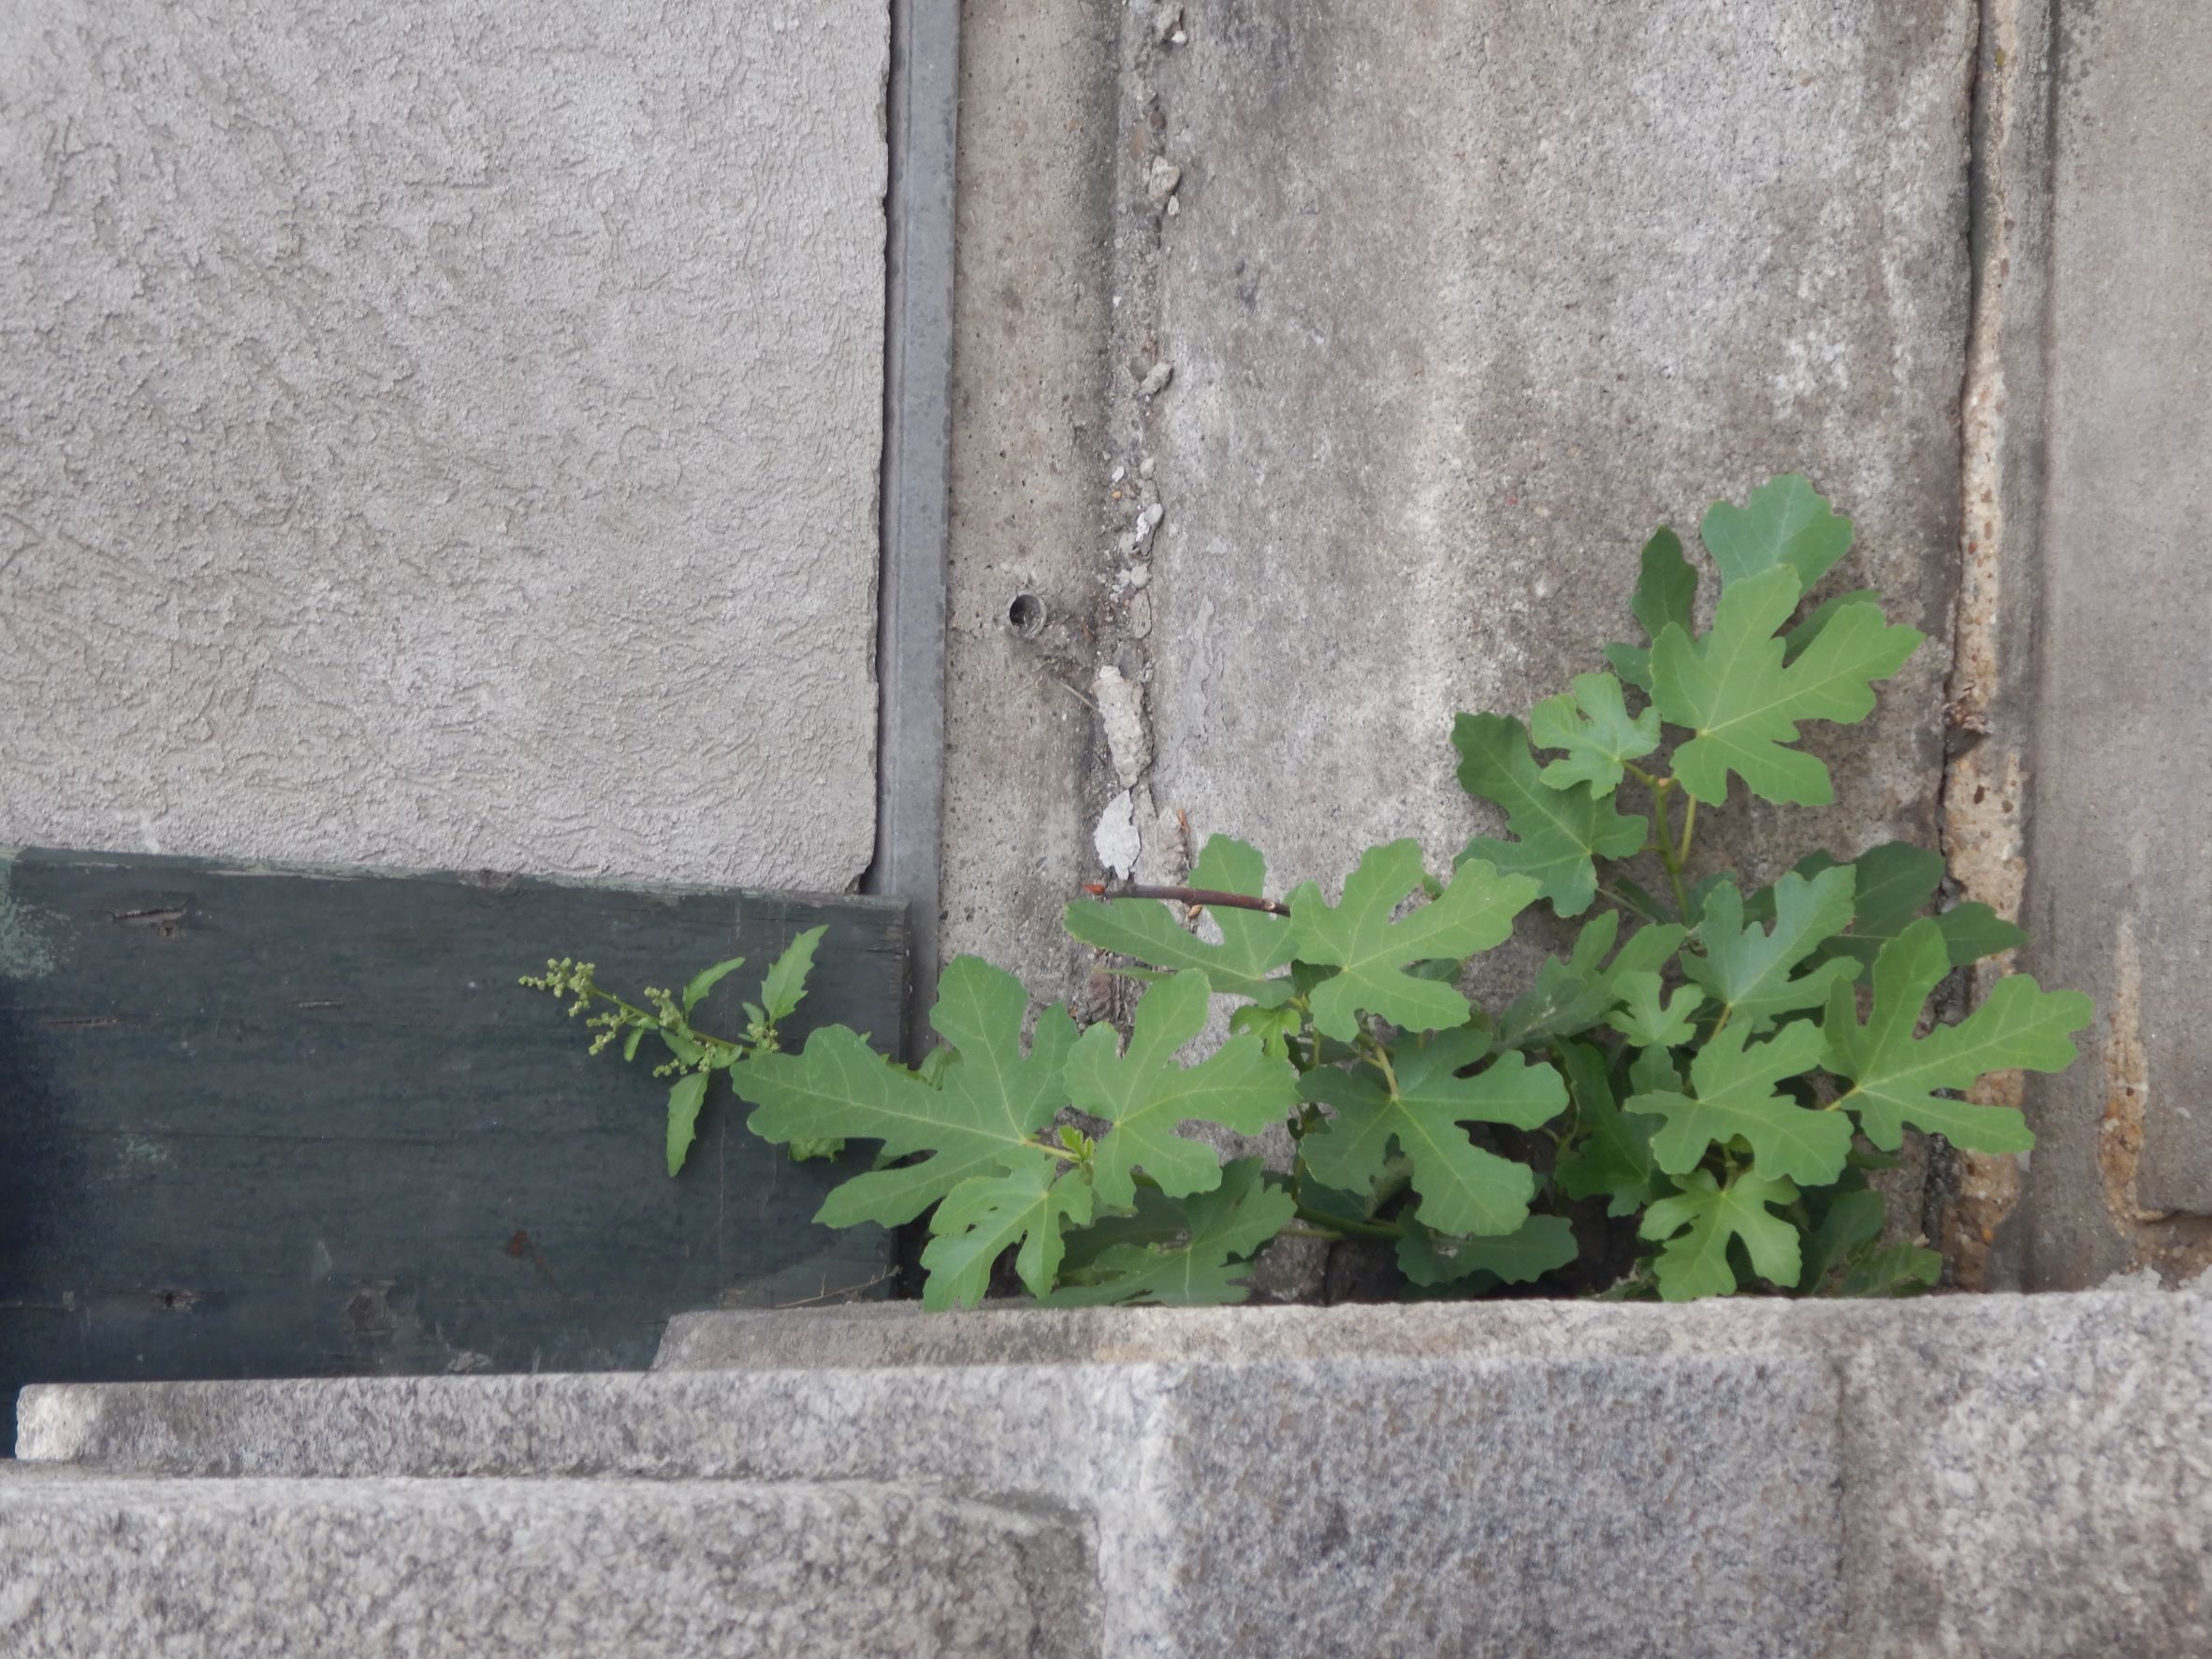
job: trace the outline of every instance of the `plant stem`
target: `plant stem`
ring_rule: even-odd
[[[1683,856],[1674,842],[1668,820],[1670,802],[1677,782],[1672,777],[1652,779],[1654,816],[1654,838],[1681,920],[1686,925],[1691,921],[1689,898],[1683,877]],[[1685,835],[1694,826],[1695,801],[1692,798],[1685,816]]]
[[[1326,1230],[1336,1237],[1352,1236],[1394,1239],[1404,1236],[1402,1228],[1384,1224],[1353,1222],[1306,1210],[1303,1206],[1299,1206],[1295,1213],[1299,1220],[1310,1226]]]
[[[1365,1058],[1381,1071],[1385,1078],[1390,1096],[1394,1099],[1399,1098],[1399,1091],[1389,1050],[1379,1042],[1362,1034],[1359,1044]]]
[[[1161,900],[1191,906],[1205,906],[1248,910],[1287,918],[1291,914],[1288,906],[1280,901],[1210,889],[1185,886],[1131,884],[1111,887],[1101,882],[1083,883],[1083,891],[1104,900],[1129,898]]]

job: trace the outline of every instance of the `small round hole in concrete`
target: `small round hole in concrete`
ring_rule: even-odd
[[[1019,638],[1031,639],[1041,633],[1046,619],[1046,607],[1036,595],[1021,591],[1013,596],[1007,608],[1007,624]]]

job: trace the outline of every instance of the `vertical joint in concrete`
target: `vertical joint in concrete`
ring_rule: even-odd
[[[862,890],[906,901],[910,940],[903,1040],[909,1055],[918,1055],[936,965],[944,779],[946,584],[952,400],[954,194],[958,97],[960,0],[891,0],[892,47],[886,105],[888,138],[885,365],[877,673],[880,712],[875,854]]]
[[[1983,0],[1971,121],[1970,223],[1972,305],[1961,397],[1960,584],[1954,620],[1953,666],[1947,695],[1943,813],[1944,847],[1957,893],[2018,920],[2027,874],[2028,727],[2032,712],[2035,576],[2043,471],[2045,350],[2050,180],[2048,101],[2051,0]],[[2022,1167],[2014,1157],[1958,1154],[1935,1187],[1930,1228],[1960,1284],[1991,1288],[1996,1234],[2021,1199]],[[1972,1093],[1978,1103],[2018,1107],[2024,1091],[2017,1072],[1986,1077]],[[2014,963],[2010,952],[1973,969],[1964,998],[1975,1003]]]
[[[2077,0],[1985,0],[1973,157],[1975,306],[1965,393],[1965,575],[1957,627],[1944,816],[1953,871],[1964,892],[2020,919],[2035,937],[2021,963],[2046,983],[2088,991],[2098,1006],[2076,1065],[2051,1077],[1986,1079],[1973,1099],[2024,1108],[2038,1139],[2031,1173],[2009,1159],[1962,1159],[1942,1229],[1960,1282],[1991,1288],[2074,1288],[2145,1267],[2177,1282],[2212,1261],[2212,1146],[2191,1109],[2204,1070],[2186,1000],[2176,1004],[2161,967],[2203,953],[2212,891],[2188,828],[2208,772],[2202,756],[2162,735],[2195,707],[2186,668],[2212,609],[2186,530],[2205,514],[2201,363],[2175,343],[2201,338],[2207,194],[2187,141],[2200,132],[2212,24],[2187,6],[2111,9]],[[1982,968],[1978,990],[2009,963]]]

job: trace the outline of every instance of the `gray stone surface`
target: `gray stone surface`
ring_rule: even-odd
[[[1539,1302],[1328,1309],[996,1311],[919,1317],[895,1305],[837,1310],[808,1317],[707,1313],[674,1320],[656,1365],[665,1369],[856,1367],[1006,1363],[1075,1366],[1176,1361],[1234,1369],[1350,1356],[1494,1361],[1512,1354],[1564,1354],[1655,1363],[1692,1355],[1789,1356],[1832,1367],[1840,1388],[1842,1619],[1840,1655],[2178,1653],[2201,1647],[2212,1601],[2212,1297],[2134,1293],[1964,1297],[1885,1304],[1738,1300],[1669,1308]],[[1650,1433],[1671,1433],[1670,1419],[1645,1420]]]
[[[9,1467],[0,1477],[0,1650],[21,1657],[132,1653],[156,1659],[388,1654],[479,1659],[663,1655],[670,1659],[1067,1657],[1098,1652],[1086,1528],[1070,1515],[982,1504],[899,1486],[538,1479],[174,1480]]]
[[[0,722],[7,729],[0,841],[399,866],[477,867],[841,889],[870,857],[876,699],[870,675],[880,422],[886,7],[878,0],[779,7],[586,4],[445,6],[67,3],[10,9],[0,63],[0,316],[7,318],[8,398],[0,436]]]
[[[2212,93],[2212,11],[2193,5],[2097,6],[2067,0],[2047,52],[2026,66],[2053,109],[2048,171],[2007,180],[2016,196],[2048,196],[2045,236],[2020,253],[2048,269],[2042,325],[2019,350],[2041,399],[2040,547],[2001,539],[1998,561],[2035,575],[2036,659],[2001,665],[2024,680],[2032,720],[2033,813],[2026,849],[2026,923],[2038,942],[2023,963],[2043,977],[2091,992],[2100,1019],[2084,1037],[2085,1064],[2029,1085],[2029,1109],[2040,1138],[2010,1251],[2017,1276],[2035,1286],[2089,1286],[2135,1260],[2179,1275],[2212,1263],[2212,1049],[2205,1041],[2203,984],[2212,955],[2212,860],[2207,860],[2203,802],[2212,788],[2212,684],[2204,671],[2212,594],[2200,528],[2212,513],[2212,165],[2205,116]]]
[[[26,1399],[22,1451],[143,1470],[270,1476],[598,1474],[925,1482],[976,1494],[1027,1493],[1095,1517],[1105,1652],[1116,1654],[1337,1654],[1404,1633],[1403,1652],[1525,1653],[1532,1632],[1594,1647],[1633,1629],[1647,1654],[1819,1652],[1774,1645],[1774,1608],[1823,1640],[1841,1613],[1835,1568],[1841,1542],[1834,1377],[1808,1361],[1543,1357],[1341,1358],[1233,1365],[964,1366],[648,1375],[636,1378],[439,1379],[484,1386],[258,1384],[39,1390]]]
[[[1281,870],[1333,881],[1367,845],[1412,833],[1440,860],[1459,849],[1477,819],[1454,782],[1448,723],[1455,709],[1523,713],[1622,636],[1639,542],[1662,520],[1690,531],[1711,499],[1802,469],[1858,519],[1862,548],[1833,580],[1885,590],[1896,618],[1944,635],[1954,585],[1958,366],[1966,322],[1965,141],[1975,7],[1968,0],[1860,6],[1702,0],[1576,8],[1570,23],[1550,0],[1319,0],[1293,7],[1217,3],[1190,8],[1191,43],[1161,66],[1167,152],[1185,170],[1160,276],[1160,348],[1177,366],[1159,420],[1159,470],[1170,526],[1154,557],[1157,605],[1177,623],[1155,651],[1156,793],[1201,827],[1255,840]],[[1931,843],[1940,769],[1941,647],[1892,682],[1872,722],[1818,749],[1836,759],[1837,808],[1717,820],[1738,857],[1763,870],[1827,837],[1840,855],[1893,837]]]
[[[1086,955],[1061,933],[1059,911],[1088,867],[1091,825],[1073,802],[1096,739],[1090,708],[1094,521],[1108,464],[1101,457],[1113,274],[1106,250],[1117,102],[1113,0],[970,0],[964,6],[962,104],[959,133],[953,478],[947,662],[947,735],[941,954],[981,953],[1050,996],[1061,994]],[[1033,622],[1017,625],[1009,611],[1023,595],[1036,606]]]
[[[641,1377],[404,1379],[32,1390],[23,1403],[23,1455],[139,1471],[248,1476],[546,1474],[913,1481],[977,1494],[1026,1492],[1096,1516],[1109,1652],[1340,1652],[1386,1615],[1412,1652],[1525,1652],[1531,1630],[1592,1652],[1905,1655],[2181,1653],[2200,1647],[2212,1578],[2212,1298],[2095,1293],[1863,1304],[1742,1301],[1671,1308],[1548,1303],[918,1316],[903,1309],[696,1317],[673,1328],[658,1373]]]
[[[1562,10],[1546,0],[1194,1],[1164,41],[1142,7],[1124,12],[1117,122],[1101,132],[1092,99],[1033,144],[1060,180],[1079,141],[1112,173],[1112,378],[1095,392],[1079,342],[1061,341],[1072,238],[1067,182],[1032,194],[964,189],[963,255],[992,270],[963,304],[991,307],[1007,332],[963,335],[964,377],[1018,359],[1058,377],[1031,409],[1050,442],[1010,445],[1005,420],[964,404],[954,443],[1022,482],[955,521],[954,582],[1011,584],[1012,547],[1091,584],[1061,675],[1084,691],[1102,665],[1144,687],[1150,763],[1133,781],[1115,776],[1106,743],[1069,744],[1051,703],[1083,724],[1075,698],[999,667],[969,683],[994,692],[953,735],[955,769],[1019,768],[1026,815],[997,807],[948,819],[948,939],[998,951],[1049,995],[1069,988],[1049,933],[1074,884],[1099,873],[1093,833],[1109,806],[1138,833],[1140,879],[1171,880],[1206,833],[1233,832],[1259,845],[1281,880],[1340,878],[1366,844],[1415,834],[1440,862],[1483,820],[1457,788],[1448,731],[1455,709],[1524,710],[1620,634],[1638,544],[1662,518],[1689,529],[1710,500],[1801,467],[1858,517],[1863,550],[1835,579],[1884,587],[1899,618],[1945,637],[1957,568],[1958,390],[1967,320],[1966,139],[1976,9],[1971,0],[1846,7],[1701,0]],[[1838,761],[1838,808],[1825,814],[1730,812],[1714,822],[1724,851],[1762,871],[1825,837],[1841,855],[1893,836],[1934,843],[1944,656],[1938,644],[1891,686],[1871,726],[1819,747]],[[1021,72],[971,84],[964,122],[999,122],[1096,50],[1065,7],[1026,34]],[[1073,421],[1105,436],[1093,452],[1063,437]]]

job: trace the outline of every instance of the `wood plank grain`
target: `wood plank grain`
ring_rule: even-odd
[[[593,959],[610,987],[675,984],[725,954],[749,958],[702,1006],[702,1027],[735,1031],[767,964],[803,928],[829,926],[793,1037],[830,1020],[895,1034],[906,943],[903,907],[864,898],[640,889],[502,877],[274,870],[128,855],[24,851],[0,863],[0,1397],[25,1382],[644,1366],[669,1314],[727,1301],[784,1302],[823,1294],[884,1294],[891,1253],[882,1233],[816,1228],[809,1216],[850,1165],[799,1164],[742,1130],[737,1105],[718,1086],[686,1171],[672,1182],[662,1168],[663,1083],[609,1055],[594,1059],[556,1000],[515,984],[551,955]]]

